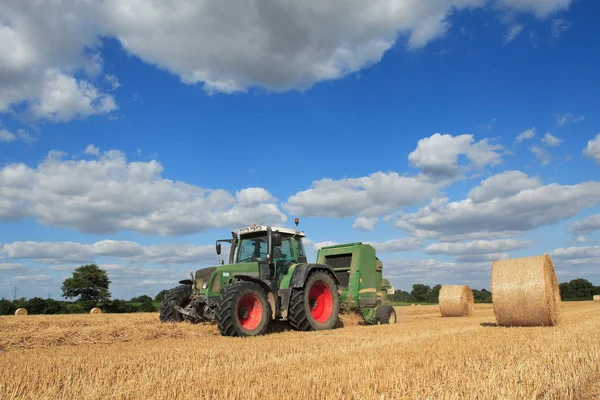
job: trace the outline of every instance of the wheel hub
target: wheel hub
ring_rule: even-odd
[[[249,311],[247,307],[245,306],[241,306],[239,312],[239,317],[243,319],[244,319],[248,318],[249,314]]]

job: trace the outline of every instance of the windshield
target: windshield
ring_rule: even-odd
[[[267,236],[266,235],[262,236],[241,239],[239,244],[237,262],[239,263],[243,262],[252,261],[266,260],[267,254]]]
[[[239,243],[238,252],[237,263],[252,261],[266,261],[267,257],[267,238],[266,234],[261,236],[249,237],[242,238]],[[294,258],[292,246],[292,239],[289,237],[283,236],[281,246],[274,247],[273,252],[273,262],[284,265],[290,263]]]

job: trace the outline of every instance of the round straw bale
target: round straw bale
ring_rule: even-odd
[[[90,309],[90,314],[101,314],[102,312],[103,311],[99,308],[95,308],[97,307]]]
[[[439,303],[440,311],[443,317],[460,317],[471,316],[473,315],[474,301],[473,293],[469,286],[465,285],[445,285],[441,287],[439,294]]]
[[[593,297],[593,301],[596,302],[600,302],[600,295],[594,295]]]
[[[24,308],[19,308],[15,311],[15,315],[28,315],[28,313],[26,309]]]
[[[491,285],[493,308],[498,326],[553,326],[558,324],[560,319],[561,300],[559,287],[551,258],[548,254],[541,256],[516,258],[494,261],[492,268]]]

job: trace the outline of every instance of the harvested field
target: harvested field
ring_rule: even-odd
[[[214,325],[159,324],[157,314],[52,316],[0,317],[0,365],[0,398],[77,399],[249,398],[388,399],[492,399],[521,398],[582,399],[591,396],[600,377],[600,307],[590,302],[563,303],[561,323],[554,327],[497,327],[491,305],[476,305],[472,318],[441,318],[438,306],[397,307],[398,325],[362,326],[354,316],[344,316],[345,327],[329,331],[299,333],[278,327],[265,336],[245,339],[221,337]]]

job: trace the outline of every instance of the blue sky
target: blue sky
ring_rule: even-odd
[[[296,215],[309,240],[312,260],[323,243],[359,241],[373,243],[384,263],[384,271],[396,288],[409,289],[415,283],[466,283],[475,288],[487,288],[494,259],[551,253],[560,282],[583,276],[600,285],[600,180],[600,124],[598,106],[600,56],[596,39],[600,29],[593,19],[600,7],[591,0],[520,0],[392,1],[327,3],[304,1],[294,7],[267,1],[233,4],[127,0],[34,2],[29,0],[0,5],[0,249],[0,297],[12,297],[15,284],[21,296],[60,296],[61,281],[81,264],[95,262],[108,270],[115,299],[155,293],[171,286],[197,268],[215,264],[214,239],[230,237],[230,230],[254,223],[292,226]]]

